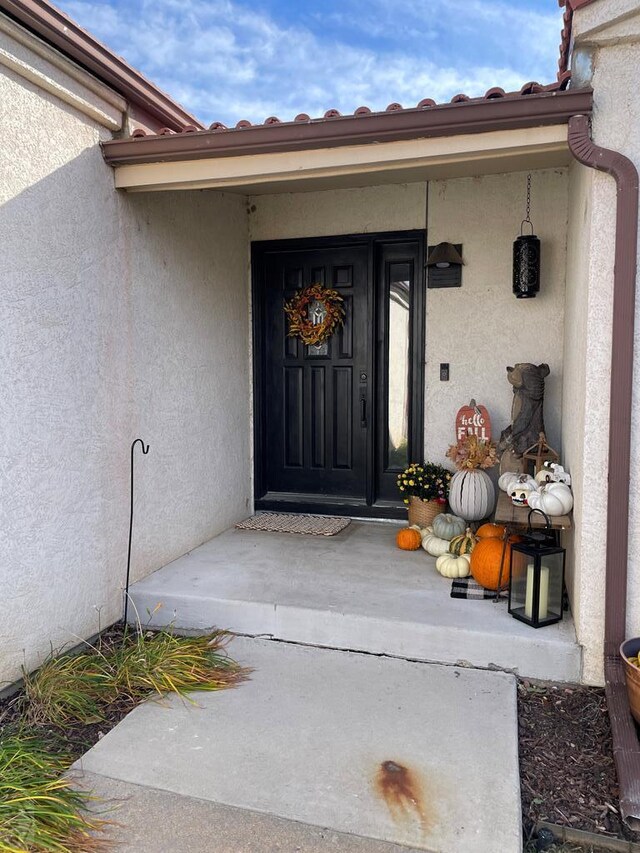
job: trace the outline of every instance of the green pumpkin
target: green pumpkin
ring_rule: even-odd
[[[433,525],[433,532],[437,537],[450,541],[454,536],[462,535],[465,531],[467,524],[465,520],[454,515],[445,513],[441,513],[434,518]]]
[[[470,528],[467,528],[464,534],[455,537],[450,541],[449,552],[457,556],[466,555],[470,554],[478,541],[476,536],[472,532]]]

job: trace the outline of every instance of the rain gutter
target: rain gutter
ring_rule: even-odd
[[[590,114],[592,107],[592,88],[500,97],[403,110],[244,127],[111,140],[101,143],[105,161],[112,166],[159,162],[183,161],[217,157],[264,154],[389,142],[565,124],[573,114]]]
[[[639,184],[638,172],[633,162],[620,153],[595,145],[591,138],[590,119],[585,115],[576,115],[569,120],[568,143],[573,156],[585,166],[608,173],[616,180],[617,195],[611,366],[610,387],[609,460],[605,597],[605,631],[604,658],[605,686],[612,729],[614,756],[620,788],[620,805],[623,818],[632,829],[640,829],[640,746],[634,722],[630,712],[623,667],[618,648],[625,639],[626,629],[629,524],[628,507],[630,464],[633,379],[635,294],[637,266]]]

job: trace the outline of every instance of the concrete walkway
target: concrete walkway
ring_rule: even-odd
[[[581,653],[569,612],[561,622],[536,631],[509,616],[506,602],[456,600],[450,597],[451,582],[435,572],[435,560],[423,551],[402,552],[395,545],[396,525],[354,521],[343,532],[333,537],[292,535],[231,529],[133,585],[131,597],[143,622],[153,613],[150,625],[202,631],[217,625],[248,636],[263,635],[298,643],[397,656],[417,660],[504,669],[531,678],[571,682],[581,680]]]
[[[130,826],[115,833],[124,842],[121,853],[222,853],[331,850],[394,853],[398,848],[449,853],[520,853],[521,842],[515,679],[508,674],[447,667],[238,637],[231,645],[230,654],[255,670],[250,681],[233,690],[197,696],[198,708],[174,698],[163,703],[150,702],[136,709],[82,758],[75,767],[87,774],[83,783],[106,796],[126,799],[121,811],[108,816]]]

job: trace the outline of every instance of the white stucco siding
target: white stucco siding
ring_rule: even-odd
[[[246,512],[249,490],[249,376],[247,306],[247,218],[242,197],[205,193],[127,197],[114,191],[112,171],[104,164],[98,145],[110,132],[77,110],[14,72],[0,67],[0,120],[4,142],[0,152],[0,242],[3,258],[0,351],[0,427],[2,431],[0,510],[0,682],[16,679],[22,665],[32,669],[49,650],[87,636],[119,616],[126,565],[129,501],[129,444],[139,434],[152,446],[148,457],[137,457],[137,501],[132,573],[136,579],[211,537]]]
[[[608,45],[598,50],[595,57],[594,90],[596,94],[593,134],[597,143],[621,152],[631,159],[640,172],[640,103],[638,96],[640,81],[640,11],[634,17],[623,22],[626,31],[633,30],[630,43]],[[637,279],[634,371],[629,518],[630,525],[627,636],[638,636],[640,632],[640,289]],[[599,224],[596,241],[591,244],[594,261],[600,257],[600,268],[594,269],[590,282],[590,289],[599,309],[597,314],[598,328],[610,328],[615,226],[616,192],[614,180],[600,173],[594,181],[593,205]],[[593,341],[601,355],[593,381],[594,398],[603,401],[587,414],[594,419],[589,432],[601,426],[608,438],[608,378],[610,359],[610,338],[599,335]],[[600,475],[607,470],[606,465],[599,463],[600,454],[609,451],[603,447],[598,454],[598,463],[593,471],[592,490],[596,494]],[[625,505],[621,503],[618,511],[625,512]]]
[[[574,502],[572,531],[563,538],[568,552],[566,582],[577,632],[579,636],[589,632],[582,623],[594,619],[601,622],[601,608],[596,614],[592,612],[594,601],[601,600],[601,596],[591,596],[589,588],[584,586],[585,581],[604,586],[604,574],[596,579],[582,568],[590,549],[601,562],[605,538],[600,535],[595,543],[584,526],[584,516],[590,512],[584,503],[585,463],[586,368],[588,347],[588,280],[590,264],[591,221],[592,217],[591,197],[594,172],[574,162],[570,167],[569,202],[569,227],[567,245],[563,402],[563,464],[571,473]]]
[[[252,241],[308,237],[331,236],[341,234],[357,234],[418,229],[424,228],[426,212],[426,183],[412,183],[290,194],[262,195],[249,197],[250,221],[250,236]]]
[[[579,482],[575,485],[577,530],[575,541],[576,578],[573,583],[573,605],[579,639],[584,648],[584,680],[588,683],[603,684],[603,658],[607,495],[612,304],[615,238],[616,186],[612,176],[576,167],[571,192],[571,232],[575,245],[568,267],[568,298],[571,317],[577,313],[586,343],[578,345],[582,360],[584,399],[584,417],[576,423],[576,435],[571,442]],[[590,66],[594,91],[593,139],[598,145],[622,152],[640,168],[640,103],[638,96],[640,60],[640,15],[635,0],[613,0],[609,3],[594,3],[574,16],[575,61],[582,75]],[[640,631],[640,384],[640,297],[637,293],[636,324],[629,517],[630,528],[627,636],[637,636]],[[571,359],[575,366],[574,394],[580,371],[577,358]],[[621,495],[619,512],[626,512],[626,495]]]
[[[134,421],[138,433],[152,446],[148,457],[137,457],[141,507],[136,528],[136,577],[140,577],[232,525],[248,511],[251,485],[249,434],[248,254],[246,205],[242,197],[205,191],[126,197],[126,245],[124,263],[131,280],[132,337],[127,343],[132,355],[130,370],[135,404]]]
[[[564,287],[567,210],[567,169],[534,172],[532,192],[532,216],[542,243],[542,291],[535,300],[517,300],[512,293],[512,245],[525,212],[526,174],[520,173],[430,182],[428,189],[428,243],[446,241],[463,244],[465,263],[462,288],[427,290],[425,453],[432,460],[444,461],[447,448],[455,439],[454,423],[457,409],[474,397],[489,408],[496,437],[510,421],[513,392],[507,381],[506,366],[519,361],[547,362],[550,366],[545,411],[550,442],[559,447],[561,422]],[[257,240],[425,228],[428,184],[409,184],[293,195],[257,196],[250,199],[252,240]],[[439,363],[450,362],[451,380],[440,382]]]
[[[510,422],[513,391],[507,380],[506,366],[518,362],[549,363],[551,373],[545,383],[545,421],[548,438],[553,447],[560,447],[562,392],[564,289],[567,210],[567,171],[562,169],[533,172],[531,216],[541,244],[541,291],[535,299],[517,300],[512,292],[513,242],[519,233],[525,209],[526,173],[519,173],[431,182],[429,196],[429,244],[445,241],[463,244],[463,283],[461,288],[427,290],[426,401],[426,455],[440,460],[454,437],[455,412],[472,398],[488,407],[495,439]],[[439,381],[439,363],[450,363],[450,382]]]

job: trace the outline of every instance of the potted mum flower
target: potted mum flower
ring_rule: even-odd
[[[403,496],[404,503],[408,506],[408,519],[410,525],[416,525],[423,528],[431,525],[435,516],[443,512],[446,506],[452,473],[442,466],[427,462],[421,463],[412,463],[397,478],[398,487]]]
[[[471,433],[450,446],[446,454],[454,463],[458,470],[453,476],[450,484],[449,501],[452,512],[468,521],[477,521],[488,517],[493,508],[495,500],[495,490],[493,484],[485,470],[498,464],[496,444],[490,441],[482,440]]]

